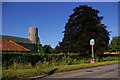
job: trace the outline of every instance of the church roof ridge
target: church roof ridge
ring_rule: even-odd
[[[23,43],[32,44],[32,42],[28,39],[30,38],[25,38],[13,36],[4,35],[0,35],[1,38],[2,36],[2,39],[9,40],[19,43]]]

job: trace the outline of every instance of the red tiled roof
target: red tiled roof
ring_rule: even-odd
[[[3,40],[2,38],[2,46],[0,43],[0,51],[2,47],[2,51],[32,51],[28,49],[10,40]],[[1,40],[0,39],[0,41],[1,41]]]

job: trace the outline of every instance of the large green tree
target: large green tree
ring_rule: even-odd
[[[70,15],[68,21],[65,26],[64,37],[62,41],[63,42],[60,42],[56,49],[59,49],[57,50],[65,53],[69,52],[72,53],[80,53],[86,55],[90,54],[91,52],[90,39],[95,39],[95,42],[94,49],[96,53],[102,53],[107,50],[109,42],[109,33],[106,29],[106,26],[100,21],[104,18],[102,16],[98,16],[99,11],[94,9],[93,8],[86,5],[79,5],[81,6],[77,7],[74,9],[72,10],[74,11],[73,14]]]
[[[109,51],[112,52],[120,52],[120,36],[115,36],[117,37],[113,37],[113,38],[110,45],[109,46]]]

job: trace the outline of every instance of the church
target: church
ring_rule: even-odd
[[[4,35],[0,35],[0,42],[2,42],[0,45],[0,50],[3,52],[33,52],[33,53],[37,52],[38,38],[38,28],[34,27],[29,27],[29,31],[28,38],[24,38],[12,36]]]

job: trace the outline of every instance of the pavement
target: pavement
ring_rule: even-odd
[[[46,79],[50,78],[48,79],[52,78],[50,79],[58,78],[56,79],[61,78],[59,79],[66,78],[119,78],[118,75],[118,69],[120,69],[118,66],[118,64],[112,64],[114,65],[101,66],[92,68],[84,69],[76,70],[67,72],[57,73],[49,75],[42,76],[40,77],[35,77],[31,79],[34,80],[38,80],[42,78]]]

